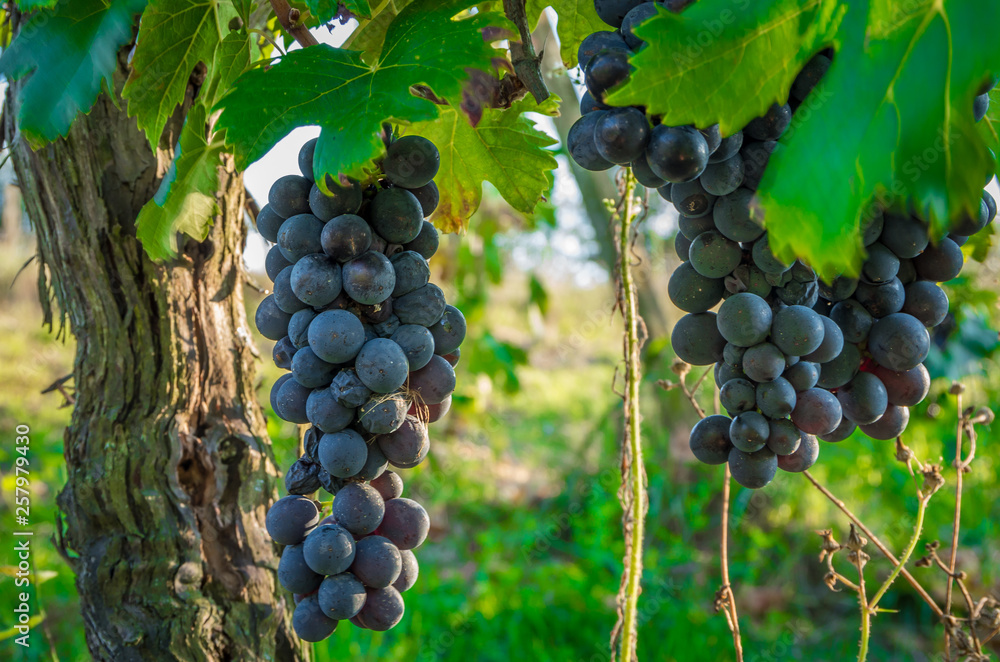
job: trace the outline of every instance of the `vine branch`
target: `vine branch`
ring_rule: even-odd
[[[319,43],[317,39],[310,33],[307,27],[299,22],[300,16],[299,10],[292,8],[287,0],[270,0],[270,3],[283,29],[294,37],[297,42],[303,47],[313,46]]]
[[[504,0],[503,4],[506,16],[514,23],[518,30],[520,41],[510,40],[510,49],[512,62],[515,72],[520,80],[538,103],[545,101],[550,95],[543,79],[540,67],[542,58],[536,54],[527,17],[525,0]]]
[[[625,564],[618,596],[619,617],[611,636],[611,653],[614,661],[616,643],[620,642],[621,662],[634,662],[636,655],[638,620],[638,602],[641,589],[643,558],[644,519],[647,507],[645,487],[646,478],[642,455],[639,393],[641,370],[639,353],[641,344],[639,330],[641,322],[629,251],[633,222],[636,216],[633,199],[636,181],[630,169],[623,169],[624,178],[621,208],[613,217],[619,221],[618,261],[618,304],[625,321],[624,342],[625,376],[624,439],[621,462],[622,484],[619,494],[623,509],[623,526],[625,541]]]
[[[956,480],[956,495],[954,517],[947,579],[945,603],[945,614],[950,616],[952,612],[952,605],[955,570],[956,566],[962,504],[964,467],[962,460],[963,434],[965,423],[962,408],[962,392],[964,388],[960,383],[954,383],[949,391],[956,396],[956,404],[958,415],[956,438],[955,466],[957,471]],[[950,650],[950,634],[946,628],[944,641],[946,655]]]

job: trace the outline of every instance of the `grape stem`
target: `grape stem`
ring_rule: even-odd
[[[306,26],[298,22],[298,10],[294,10],[286,0],[270,0],[270,3],[283,29],[294,37],[297,42],[303,47],[313,46],[319,43]]]
[[[550,94],[544,82],[540,69],[541,59],[536,53],[532,39],[531,31],[527,21],[525,0],[504,0],[503,4],[506,16],[516,25],[521,41],[510,40],[509,45],[512,63],[517,76],[539,104],[549,98]]]
[[[944,617],[944,612],[913,575],[901,564],[884,543],[876,536],[869,529],[846,505],[843,501],[835,496],[808,471],[804,471],[803,474],[818,490],[850,519],[894,566],[899,568],[899,572],[911,585],[939,618]]]
[[[866,662],[869,646],[871,630],[871,609],[867,598],[864,575],[864,558],[861,551],[854,552],[854,559],[859,575],[858,589],[859,603],[861,615],[861,635],[858,658],[858,662]],[[896,567],[901,568],[902,564]]]
[[[646,476],[642,456],[639,389],[641,380],[639,318],[637,296],[629,254],[633,223],[638,213],[633,200],[636,182],[630,168],[622,170],[624,179],[621,209],[615,216],[620,222],[617,263],[618,277],[617,305],[621,310],[625,323],[624,340],[625,379],[624,406],[624,440],[621,461],[622,486],[619,492],[619,499],[623,508],[623,529],[625,541],[625,566],[618,595],[619,617],[611,636],[611,654],[614,661],[616,642],[620,641],[621,662],[632,662],[637,659],[636,654],[638,619],[638,607],[643,566],[644,519],[647,507],[645,487]]]
[[[728,562],[728,536],[731,486],[731,472],[727,462],[724,469],[724,477],[722,499],[722,519],[720,537],[720,550],[721,572],[723,585],[719,593],[719,598],[722,602],[721,606],[725,610],[727,622],[731,631],[736,655],[736,662],[743,662],[743,654],[740,629],[735,599],[730,582]]]
[[[874,613],[878,604],[910,559],[921,536],[925,514],[930,495],[918,492],[919,502],[913,534],[899,562],[869,602],[869,611]]]
[[[945,614],[950,616],[952,611],[952,605],[954,578],[956,564],[962,504],[963,484],[963,478],[965,471],[962,460],[963,436],[965,422],[962,410],[962,396],[961,389],[957,389],[956,402],[958,420],[956,438],[956,457],[954,465],[957,469],[956,482],[956,499],[948,571],[945,601]],[[944,637],[945,655],[950,655],[950,634],[946,628]]]

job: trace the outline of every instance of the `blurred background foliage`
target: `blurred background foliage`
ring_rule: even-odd
[[[609,660],[608,647],[623,554],[617,494],[621,401],[613,389],[621,350],[620,320],[614,315],[609,264],[614,263],[602,199],[616,190],[607,174],[577,170],[560,154],[561,166],[548,202],[533,219],[516,216],[489,190],[467,236],[448,236],[431,265],[450,300],[464,311],[471,331],[458,368],[459,384],[451,414],[433,428],[430,461],[405,475],[407,495],[428,507],[434,528],[419,554],[421,581],[406,595],[407,612],[401,625],[384,635],[345,627],[316,649],[316,660],[504,661],[527,654],[534,661]],[[638,245],[640,302],[651,335],[644,352],[643,419],[650,501],[639,651],[643,660],[732,660],[732,642],[723,617],[711,609],[719,579],[720,468],[698,464],[687,449],[688,432],[697,419],[681,392],[660,390],[657,380],[675,380],[668,331],[679,314],[666,297],[667,276],[678,263],[672,246],[677,217],[653,195]],[[13,518],[12,429],[21,422],[31,426],[34,611],[46,615],[29,650],[13,645],[10,630],[16,590],[7,575],[0,593],[0,656],[15,660],[89,660],[72,575],[55,548],[56,495],[66,480],[61,448],[72,392],[43,391],[72,371],[73,343],[42,327],[33,262],[34,238],[24,223],[4,223],[0,244],[0,468],[2,476],[1,519]],[[840,541],[847,537],[847,520],[800,475],[784,474],[758,493],[734,486],[730,559],[747,660],[842,661],[856,657],[859,623],[853,594],[832,592],[824,586],[818,529],[832,528]],[[981,260],[947,286],[955,318],[928,362],[935,380],[928,400],[916,409],[905,438],[921,460],[949,463],[955,452],[955,402],[946,392],[954,378],[967,384],[966,403],[996,407],[1000,400],[1000,359],[998,353],[1000,253],[994,246],[967,246]],[[839,444],[824,444],[815,474],[896,551],[902,548],[912,529],[917,483],[894,457],[894,445],[857,436]],[[1000,465],[995,426],[981,433],[979,454],[966,481],[959,567],[968,573],[972,595],[997,594],[1000,586]],[[890,612],[875,618],[871,659],[894,662],[939,659],[941,628],[909,586],[899,580],[882,603]],[[932,499],[923,540],[950,540],[954,496],[950,484]],[[551,63],[550,88],[569,102],[548,128],[563,137],[576,118],[571,78]],[[296,429],[267,412],[277,461],[284,470],[295,458]],[[279,371],[270,364],[270,344],[260,338],[259,392],[262,406]],[[945,576],[934,569],[913,570],[942,603]],[[886,576],[890,567],[870,549],[869,581]],[[17,202],[8,167],[0,176],[8,213]],[[10,526],[3,526],[5,575],[14,563]],[[714,385],[709,377],[698,396],[710,408]],[[261,293],[247,286],[247,310],[255,309]],[[250,263],[251,279],[263,285],[262,264]]]

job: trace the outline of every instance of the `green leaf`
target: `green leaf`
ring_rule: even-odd
[[[548,313],[549,305],[549,295],[547,290],[544,285],[534,272],[532,273],[529,280],[530,302],[538,307],[539,311],[543,316]]]
[[[216,51],[229,31],[228,23],[237,13],[232,3],[227,0],[152,0],[143,15],[132,63],[133,70],[124,88],[123,97],[128,100],[128,114],[137,118],[139,126],[146,134],[151,145],[156,149],[166,123],[178,105],[183,102],[191,74],[199,62],[210,63],[214,61]]]
[[[834,0],[702,0],[678,15],[659,8],[659,13],[636,29],[636,34],[647,41],[647,46],[631,58],[635,70],[627,83],[608,97],[608,102],[615,106],[645,105],[650,115],[663,115],[663,123],[670,125],[694,124],[703,128],[719,122],[724,136],[732,134],[763,113],[775,102],[784,102],[796,74],[816,52],[831,43],[846,8]]]
[[[156,195],[141,209],[136,222],[137,235],[150,258],[154,260],[167,259],[177,254],[177,233],[181,232],[202,241],[207,235],[217,210],[215,194],[218,188],[220,157],[225,151],[224,139],[220,132],[216,132],[210,141],[205,138],[208,117],[206,107],[200,103],[191,108],[181,133],[177,154]]]
[[[305,3],[311,14],[317,19],[320,24],[327,23],[339,13],[339,7],[342,1],[347,10],[359,18],[366,18],[371,16],[371,9],[368,0],[305,0]]]
[[[17,118],[20,131],[35,148],[66,134],[77,115],[90,110],[102,88],[102,82],[108,90],[113,88],[112,75],[116,68],[118,50],[131,39],[134,18],[145,7],[145,0],[74,0],[71,7],[69,2],[60,3],[54,11],[34,14],[0,58],[0,72],[7,78],[17,80],[35,72],[20,91],[20,107]]]
[[[972,116],[973,98],[991,71],[1000,72],[1000,50],[992,28],[1000,22],[1000,6],[968,0],[949,2],[946,6],[927,0],[907,14],[886,16],[888,0],[872,3],[868,15],[851,7],[837,39],[841,46],[822,85],[823,102],[812,104],[793,127],[771,159],[759,191],[760,209],[777,255],[803,257],[827,279],[841,272],[858,273],[864,253],[858,230],[862,213],[876,199],[881,206],[907,204],[930,223],[935,236],[944,234],[951,219],[978,209],[985,175],[996,169]]]
[[[55,7],[59,0],[17,0],[16,4],[19,10],[25,13],[40,9],[50,9]]]
[[[215,54],[215,59],[206,79],[205,86],[198,99],[208,107],[212,107],[222,99],[237,78],[248,69],[255,54],[255,43],[251,40],[249,32],[244,31],[230,32],[223,40]]]
[[[539,105],[529,96],[514,103],[509,110],[485,108],[483,118],[475,128],[471,127],[466,117],[453,108],[442,108],[439,118],[410,125],[402,133],[424,136],[436,144],[441,153],[441,166],[436,179],[440,194],[440,204],[431,219],[442,230],[452,232],[462,229],[466,220],[477,210],[482,200],[482,184],[489,181],[515,210],[529,215],[551,186],[550,172],[558,165],[553,153],[548,148],[557,142],[524,116],[524,112],[536,112],[551,116],[557,115],[559,99],[554,96]]]
[[[225,108],[218,122],[235,148],[239,168],[259,158],[295,127],[318,124],[322,129],[314,156],[316,180],[324,183],[326,174],[365,178],[365,170],[374,170],[374,160],[385,151],[379,135],[383,121],[406,123],[436,119],[442,107],[410,93],[411,86],[425,84],[438,96],[458,107],[469,67],[488,70],[498,50],[484,41],[481,30],[489,26],[510,27],[504,16],[484,11],[453,21],[454,17],[475,4],[469,0],[420,0],[406,8],[390,26],[386,41],[389,46],[373,65],[363,63],[358,53],[320,45],[292,52],[268,69],[252,69],[239,78],[231,92],[220,104]]]
[[[556,27],[560,44],[560,53],[564,65],[569,68],[576,66],[579,47],[583,40],[593,32],[610,30],[612,29],[597,16],[593,0],[526,0],[526,10],[530,25],[537,26],[545,7],[552,7],[558,15],[558,23]]]
[[[377,59],[382,50],[387,30],[396,17],[413,0],[381,0],[374,10],[370,12],[371,16],[369,20],[361,22],[358,27],[347,40],[344,45],[345,48],[361,51],[362,60],[367,63],[372,63]]]

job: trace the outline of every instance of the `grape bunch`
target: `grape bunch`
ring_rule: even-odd
[[[267,514],[266,527],[274,541],[284,546],[278,570],[280,585],[295,594],[294,630],[303,641],[317,642],[329,637],[341,619],[377,632],[390,629],[401,620],[405,606],[400,594],[414,585],[419,571],[413,550],[425,541],[431,522],[420,504],[402,496],[404,482],[394,469],[412,469],[426,458],[430,445],[427,426],[448,413],[466,322],[460,310],[448,304],[441,289],[430,281],[429,259],[438,250],[438,232],[425,218],[437,207],[439,196],[434,180],[441,158],[436,146],[422,137],[408,136],[388,141],[379,180],[367,187],[356,181],[327,180],[328,196],[313,182],[313,139],[298,154],[301,174],[278,178],[257,218],[258,231],[274,245],[266,255],[266,272],[275,285],[256,311],[256,326],[263,336],[274,341],[273,358],[277,367],[291,371],[275,381],[270,397],[273,410],[285,421],[309,426],[304,437],[304,454],[290,467],[284,480],[288,495],[275,503]],[[334,496],[331,513],[325,519],[312,495],[321,487]]]
[[[637,107],[612,108],[602,103],[606,91],[624,82],[630,74],[629,55],[643,46],[631,27],[656,13],[655,4],[620,0],[594,0],[598,15],[617,30],[597,33],[585,38],[578,53],[587,88],[580,105],[583,115],[567,136],[570,153],[581,167],[596,171],[628,166],[639,183],[658,192],[680,215],[674,249],[682,262],[669,278],[668,295],[685,314],[672,331],[671,343],[678,358],[692,365],[712,365],[725,414],[706,417],[693,428],[689,443],[695,456],[706,464],[728,464],[735,480],[747,488],[763,488],[782,470],[801,473],[818,461],[820,441],[841,442],[859,429],[873,439],[896,439],[908,425],[910,408],[924,400],[931,382],[923,362],[931,346],[929,333],[948,316],[949,298],[938,283],[958,277],[964,261],[961,245],[992,222],[996,214],[996,201],[984,190],[978,213],[956,223],[947,237],[932,243],[927,223],[912,213],[876,205],[864,216],[861,229],[867,256],[858,279],[842,276],[827,284],[802,260],[787,264],[772,254],[766,230],[751,217],[751,205],[768,162],[798,110],[830,67],[832,52],[819,53],[800,72],[792,86],[788,103],[775,105],[732,136],[721,137],[718,128],[666,127]],[[986,114],[990,100],[986,89],[972,109],[978,122]]]

